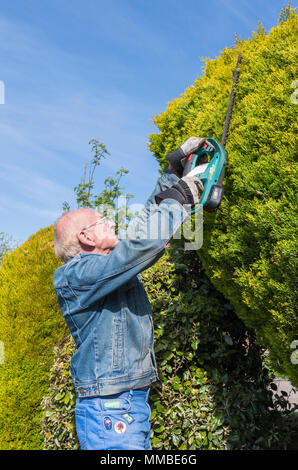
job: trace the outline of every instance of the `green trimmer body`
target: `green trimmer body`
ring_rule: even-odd
[[[189,156],[185,164],[183,175],[197,176],[202,181],[204,188],[200,200],[195,209],[191,210],[193,214],[202,206],[206,211],[211,212],[218,208],[222,200],[223,194],[223,190],[222,183],[227,161],[227,152],[214,138],[208,138],[206,142],[198,151],[190,155]]]
[[[209,212],[216,210],[219,206],[223,197],[223,189],[222,184],[226,167],[228,154],[225,148],[234,103],[236,86],[238,81],[240,72],[239,68],[242,58],[240,52],[237,59],[236,67],[233,73],[233,80],[223,132],[220,145],[214,138],[208,138],[204,144],[194,153],[188,156],[187,160],[184,167],[183,176],[189,175],[196,176],[202,181],[204,188],[199,202],[195,209],[190,212],[195,213],[200,207]]]

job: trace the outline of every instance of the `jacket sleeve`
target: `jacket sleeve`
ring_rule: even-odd
[[[159,178],[153,191],[149,197],[145,205],[145,209],[148,213],[152,204],[155,204],[155,196],[165,190],[169,188],[179,181],[179,178],[173,173],[169,170],[167,169],[163,175],[163,176]]]
[[[70,262],[65,272],[66,278],[72,289],[89,290],[88,297],[88,304],[99,300],[130,280],[134,276],[151,266],[163,255],[165,246],[173,235],[188,216],[189,212],[177,201],[170,199],[164,200],[158,205],[149,199],[144,209],[129,225],[126,238],[121,240],[111,253],[107,255],[91,254],[81,254]],[[161,190],[159,186],[157,192]]]

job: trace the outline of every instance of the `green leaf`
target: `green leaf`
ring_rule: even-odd
[[[163,432],[165,428],[163,424],[162,426],[161,426],[158,428],[154,429],[154,432],[159,433]]]

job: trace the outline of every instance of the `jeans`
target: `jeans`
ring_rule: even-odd
[[[91,398],[77,398],[75,410],[76,428],[81,450],[151,450],[150,437],[150,422],[151,410],[148,402],[149,388],[142,390],[132,390],[108,396],[99,396]]]

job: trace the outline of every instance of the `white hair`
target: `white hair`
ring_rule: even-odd
[[[64,263],[65,263],[78,254],[80,250],[80,246],[75,227],[73,224],[69,223],[69,230],[65,230],[57,235],[57,224],[69,213],[65,213],[58,219],[54,226],[55,244],[55,253],[58,258]]]

